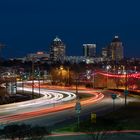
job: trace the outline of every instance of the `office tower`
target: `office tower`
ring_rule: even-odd
[[[119,38],[118,36],[115,36],[111,43],[108,47],[108,56],[111,60],[115,61],[119,61],[123,59],[124,55],[123,57],[123,47],[122,43]]]
[[[89,57],[89,58],[97,56],[96,55],[96,44],[83,44],[84,54],[85,57]]]
[[[107,48],[102,48],[102,56],[103,58],[107,58],[108,54],[108,52]]]
[[[61,40],[60,38],[56,37],[53,41],[50,48],[50,60],[54,62],[57,61],[63,62],[64,60],[65,54],[65,50],[66,46],[64,44]]]

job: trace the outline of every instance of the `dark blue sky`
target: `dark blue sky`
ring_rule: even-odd
[[[49,46],[54,37],[57,35],[62,39],[67,46],[67,55],[82,55],[82,43],[96,43],[98,52],[109,43],[115,35],[119,35],[123,43],[126,56],[140,57],[140,7],[139,9],[140,1],[138,0],[0,0],[0,42],[6,43],[7,47],[3,51],[3,56],[8,57],[18,57],[26,55],[28,53],[34,52],[42,50],[48,52],[49,50]]]

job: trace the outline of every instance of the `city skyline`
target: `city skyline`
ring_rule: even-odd
[[[80,46],[78,51],[81,52],[74,55],[69,53],[67,47],[66,43],[64,42],[66,54],[66,56],[84,56],[85,51],[84,53],[83,50],[84,45],[95,45],[96,47],[96,57],[102,57],[103,53],[102,55],[102,49],[107,48],[109,45],[110,47],[111,40],[110,43],[109,43],[105,45],[103,46],[105,47],[98,47],[97,44],[93,43],[95,44],[83,44]],[[55,37],[51,42],[50,40],[50,42],[46,49],[42,50],[44,49],[38,48],[34,51],[27,52],[23,52],[26,54],[20,56],[20,57],[24,57],[28,55],[29,54],[34,54],[40,52],[50,54],[50,47],[52,43],[52,41],[54,41],[55,38],[59,38],[57,37],[59,36],[55,36]],[[2,46],[1,51],[1,55],[4,59],[5,57],[4,55],[3,57],[3,52],[6,52],[4,51],[5,47],[7,50],[7,48],[6,44],[2,43],[1,44]],[[18,55],[14,55],[13,58],[19,57]],[[126,58],[129,56],[125,55],[123,56]],[[113,39],[112,37],[112,40],[116,37],[115,35]],[[7,57],[7,58],[11,58],[9,57],[11,56]],[[122,44],[123,46],[123,41]],[[134,57],[136,56],[131,56]],[[119,37],[118,35],[117,37]],[[95,55],[94,53],[93,55]]]
[[[139,24],[140,26],[139,14],[140,10],[138,6],[140,2],[137,0],[134,2],[127,2],[119,0],[115,3],[110,0],[106,1],[96,1],[90,0],[86,1],[73,1],[75,0],[68,1],[60,0],[59,2],[55,0],[41,1],[34,0],[26,1],[28,0],[21,1],[15,0],[13,1],[7,0],[0,2],[1,7],[0,10],[1,21],[0,24],[0,42],[5,44],[6,48],[2,50],[3,57],[22,57],[29,53],[40,51],[44,51],[49,52],[49,49],[51,42],[56,35],[58,35],[66,45],[67,49],[66,48],[67,55],[83,55],[82,45],[95,43],[97,46],[97,54],[105,47],[110,43],[115,35],[118,35],[123,43],[124,49],[124,53],[126,57],[140,57],[139,53],[140,39],[139,35],[140,29]]]

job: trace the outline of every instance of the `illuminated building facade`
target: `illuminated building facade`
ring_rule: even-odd
[[[49,54],[41,51],[39,51],[35,53],[28,54],[26,58],[26,61],[32,61],[34,58],[34,61],[47,60],[49,60]]]
[[[107,58],[108,54],[108,52],[107,48],[102,48],[102,56],[103,58]]]
[[[116,36],[115,37],[112,41],[110,45],[108,47],[108,56],[111,60],[115,61],[119,61],[123,59],[124,58],[123,51],[123,47],[122,43],[119,38],[120,37]]]
[[[61,40],[60,38],[56,37],[53,41],[50,48],[50,59],[52,62],[59,61],[63,62],[65,57],[65,48],[66,48],[64,44]]]
[[[96,44],[83,44],[84,52],[84,57],[86,57],[91,58],[96,56]]]

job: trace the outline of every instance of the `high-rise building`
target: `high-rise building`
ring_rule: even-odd
[[[112,41],[110,45],[108,47],[108,56],[111,60],[115,61],[119,61],[123,59],[124,58],[123,51],[123,46],[121,41],[118,36],[115,36],[115,37]]]
[[[106,48],[102,48],[102,56],[103,58],[107,58],[108,54],[108,49]]]
[[[96,55],[96,44],[83,44],[84,54],[85,57],[89,57],[89,58],[97,56]]]
[[[63,62],[64,61],[65,53],[65,48],[66,48],[64,44],[61,40],[60,38],[56,37],[53,41],[50,48],[50,60],[53,61],[59,61]]]

